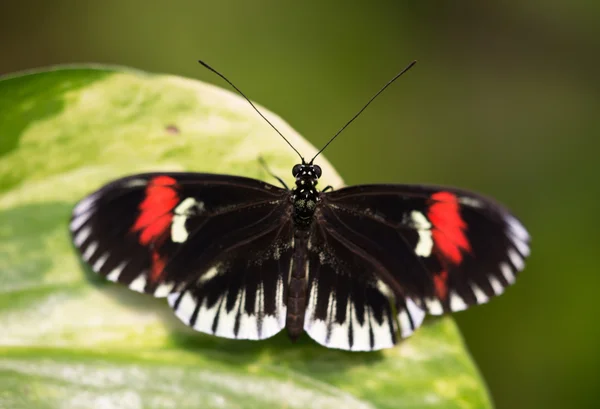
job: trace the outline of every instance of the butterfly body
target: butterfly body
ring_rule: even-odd
[[[316,187],[322,170],[316,165],[308,165],[303,163],[294,166],[292,173],[295,178],[296,187],[292,189],[290,198],[293,204],[294,238],[294,254],[288,289],[287,304],[286,326],[289,337],[293,340],[297,339],[304,330],[304,318],[307,296],[307,281],[306,272],[307,254],[306,250],[319,200],[319,193]]]

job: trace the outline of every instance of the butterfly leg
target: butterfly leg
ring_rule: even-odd
[[[324,193],[330,190],[333,191],[333,187],[330,185],[326,186],[321,192],[322,193]]]
[[[271,176],[276,179],[288,190],[290,190],[286,183],[279,177],[272,172],[269,168],[264,159],[262,156],[259,156],[258,160],[267,173]]]

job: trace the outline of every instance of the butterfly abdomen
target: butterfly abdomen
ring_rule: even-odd
[[[286,327],[290,338],[294,341],[301,335],[304,330],[304,320],[306,308],[307,296],[307,263],[308,257],[306,249],[309,235],[308,231],[302,230],[296,230],[294,237],[294,251],[292,260],[291,275],[289,281],[287,300],[287,304]]]

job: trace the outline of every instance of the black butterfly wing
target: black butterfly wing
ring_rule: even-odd
[[[344,349],[377,349],[389,346],[396,342],[392,311],[396,312],[403,337],[409,336],[421,323],[426,312],[435,315],[464,309],[471,305],[487,302],[491,297],[501,294],[506,286],[513,283],[529,252],[529,235],[521,223],[502,206],[485,197],[461,190],[439,187],[392,185],[368,185],[351,187],[321,194],[312,236],[309,276],[309,300],[305,322],[305,330],[320,343]]]
[[[396,335],[398,328],[393,312],[392,299],[388,289],[377,275],[377,271],[383,269],[377,253],[373,253],[371,248],[361,247],[362,243],[342,226],[320,219],[313,227],[310,239],[309,252],[306,269],[308,273],[308,299],[305,316],[304,329],[316,342],[329,347],[355,351],[380,349],[392,347],[396,342]],[[328,209],[323,209],[321,218],[328,213]]]
[[[291,244],[293,235],[288,191],[253,179],[220,175],[188,173],[150,173],[131,176],[114,181],[82,200],[74,209],[70,226],[74,243],[93,270],[111,280],[127,285],[132,289],[159,297],[167,296],[178,317],[187,324],[200,331],[231,338],[263,339],[278,333],[285,324],[284,284],[287,280],[292,252]]]
[[[227,338],[256,339],[264,339],[276,334],[285,326],[286,308],[286,301],[285,297],[293,250],[292,243],[292,223],[280,214],[274,216],[279,223],[263,221],[250,229],[232,230],[218,246],[218,255],[213,255],[210,250],[204,255],[182,259],[182,263],[190,263],[205,272],[179,291],[169,295],[168,300],[178,317],[184,322],[196,330]],[[202,248],[206,238],[199,234],[188,243],[195,249]],[[179,268],[188,267],[183,264]],[[207,271],[205,266],[211,266]]]

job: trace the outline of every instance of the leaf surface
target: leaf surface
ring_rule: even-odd
[[[78,200],[110,180],[135,172],[185,170],[243,175],[276,183],[259,164],[258,157],[262,155],[273,171],[292,184],[291,168],[298,158],[244,100],[218,87],[187,79],[112,67],[64,67],[0,78],[0,329],[0,408],[274,408],[491,408],[487,391],[452,319],[429,320],[415,335],[393,349],[366,354],[326,349],[304,336],[294,345],[283,334],[261,342],[226,340],[191,331],[174,316],[165,301],[138,294],[95,276],[78,258],[69,240],[68,225],[71,209]],[[261,109],[301,153],[309,157],[317,151],[277,116]],[[342,180],[322,156],[323,185],[342,186]]]

